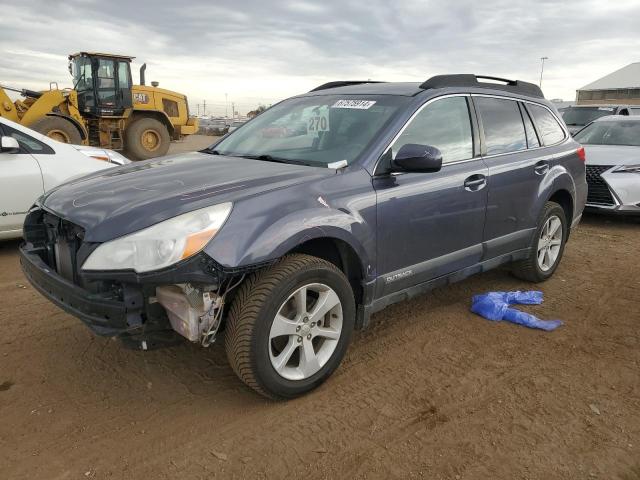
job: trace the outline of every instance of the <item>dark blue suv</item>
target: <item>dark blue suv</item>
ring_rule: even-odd
[[[470,75],[443,75],[421,83],[333,82],[275,105],[204,151],[155,159],[96,173],[73,181],[48,192],[32,208],[25,223],[21,259],[25,275],[43,295],[102,335],[119,336],[127,345],[147,350],[186,338],[207,347],[223,334],[230,364],[244,383],[271,398],[291,398],[315,388],[333,372],[345,353],[353,329],[366,327],[372,314],[393,303],[509,262],[516,276],[537,283],[550,277],[558,266],[571,230],[580,220],[587,192],[583,149],[570,136],[563,122],[537,86],[525,82]]]

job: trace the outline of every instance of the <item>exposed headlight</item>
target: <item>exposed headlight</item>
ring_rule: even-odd
[[[633,165],[624,165],[616,169],[615,172],[621,172],[636,173],[640,173],[640,164],[637,164]]]
[[[113,270],[132,269],[139,273],[160,269],[192,256],[202,250],[221,228],[228,216],[232,207],[232,203],[224,203],[186,213],[131,234],[104,243],[94,250],[82,266],[82,270]]]
[[[131,161],[119,153],[113,150],[97,148],[88,146],[75,146],[78,151],[91,158],[112,163],[116,165],[124,165],[132,162]]]

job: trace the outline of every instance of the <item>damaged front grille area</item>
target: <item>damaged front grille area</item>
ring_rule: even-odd
[[[89,281],[81,277],[80,268],[83,262],[97,245],[84,243],[84,237],[85,233],[83,228],[42,209],[32,209],[25,220],[24,231],[24,238],[29,247],[29,252],[38,255],[45,264],[66,280],[84,289],[93,294],[99,294],[110,300],[124,301],[124,294],[122,286],[119,282],[109,281]]]
[[[265,265],[256,265],[240,269],[226,269],[202,252],[186,260],[160,270],[141,273],[129,270],[82,271],[82,265],[99,244],[85,241],[85,229],[43,209],[34,209],[28,214],[25,224],[25,244],[21,248],[24,257],[23,268],[30,281],[51,301],[82,320],[95,332],[102,335],[118,335],[130,347],[146,349],[153,348],[153,344],[173,342],[172,332],[206,347],[215,342],[218,330],[222,327],[226,306],[233,297],[237,287],[248,274]]]

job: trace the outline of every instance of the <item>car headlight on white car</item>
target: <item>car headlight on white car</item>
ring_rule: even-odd
[[[634,165],[624,165],[616,169],[615,172],[639,173],[640,173],[640,164],[636,164]]]
[[[88,146],[74,145],[77,150],[82,153],[88,157],[121,166],[126,164],[131,163],[131,161],[119,153],[115,151],[109,149],[105,149]]]
[[[227,219],[232,208],[232,203],[224,203],[183,214],[136,232],[104,243],[94,250],[82,266],[82,270],[115,270],[132,269],[139,273],[157,270],[171,265],[200,252],[217,233]]]

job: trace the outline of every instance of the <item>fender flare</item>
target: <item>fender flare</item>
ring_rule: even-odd
[[[558,172],[554,178],[552,187],[549,191],[546,197],[545,202],[549,200],[554,195],[560,191],[567,191],[571,198],[571,222],[576,216],[576,209],[577,205],[576,200],[576,187],[574,179],[568,171],[564,170]]]
[[[79,121],[72,117],[61,113],[53,112],[49,112],[44,116],[54,116],[63,118],[67,120],[73,124],[79,132],[83,141],[87,139],[88,135],[86,130],[84,126]]]

